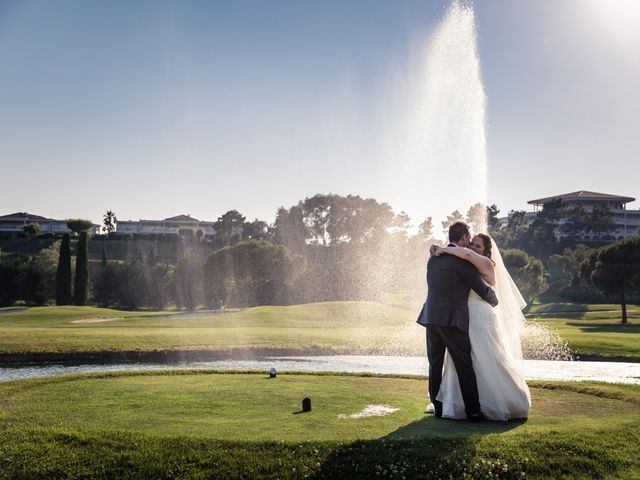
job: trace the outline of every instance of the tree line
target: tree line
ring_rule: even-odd
[[[415,228],[406,212],[397,213],[386,203],[353,195],[318,194],[278,210],[273,225],[260,220],[249,221],[235,209],[218,217],[214,238],[205,237],[202,231],[184,228],[175,236],[161,240],[114,236],[115,212],[107,211],[103,219],[105,235],[89,236],[86,232],[93,223],[80,219],[70,221],[78,235],[66,236],[34,255],[0,255],[0,288],[0,304],[7,305],[19,300],[39,305],[55,299],[58,304],[95,304],[129,309],[146,308],[160,309],[172,305],[184,308],[285,304],[335,300],[379,300],[388,292],[408,291],[416,298],[424,293],[424,273],[429,245],[436,242],[432,217],[425,219]],[[549,270],[561,270],[569,282],[556,289],[554,293],[602,299],[614,295],[613,280],[602,273],[605,264],[612,263],[608,255],[594,261],[591,257],[602,250],[579,244],[585,234],[604,242],[612,229],[612,217],[603,209],[588,213],[554,200],[544,208],[531,223],[527,223],[523,212],[511,212],[504,224],[498,218],[500,211],[497,206],[471,205],[464,216],[457,210],[441,222],[443,234],[454,221],[466,221],[474,231],[488,231],[500,246],[507,266],[528,302],[555,285],[549,277]],[[625,283],[625,299],[633,298],[635,283]]]
[[[605,204],[595,205],[592,211],[587,211],[582,205],[568,204],[561,199],[554,199],[545,203],[532,221],[527,220],[527,214],[523,211],[511,211],[504,226],[497,218],[499,211],[495,205],[488,209],[488,220],[489,232],[500,245],[521,249],[538,258],[547,260],[553,255],[562,253],[565,248],[574,249],[577,245],[586,244],[596,248],[616,241],[613,235],[616,228],[612,211]]]

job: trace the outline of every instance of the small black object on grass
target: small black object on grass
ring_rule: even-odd
[[[311,411],[311,399],[307,397],[308,398],[304,398],[302,402],[302,410],[303,412],[307,412]]]
[[[277,376],[277,372],[275,368],[272,367],[269,372],[269,378],[275,378]]]

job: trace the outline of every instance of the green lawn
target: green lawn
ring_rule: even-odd
[[[424,329],[415,323],[417,307],[405,307],[398,303],[353,302],[332,302],[287,306],[266,306],[190,318],[165,316],[173,312],[130,312],[90,307],[33,307],[20,312],[0,313],[0,354],[40,353],[71,354],[80,352],[167,351],[205,351],[227,352],[232,349],[278,349],[283,353],[316,353],[424,355]],[[527,317],[557,331],[578,355],[627,358],[635,361],[640,360],[640,306],[629,306],[629,326],[619,326],[619,305],[544,304],[533,306]],[[94,317],[111,317],[119,320],[98,323],[71,323],[76,320]]]
[[[602,318],[615,319],[620,322],[621,316],[621,306],[618,304],[589,304],[567,303],[544,303],[542,304],[536,304],[532,305],[528,313],[533,315],[538,314],[557,314],[562,313],[568,318],[595,318],[599,317]],[[630,318],[640,318],[640,305],[627,305],[627,310]]]
[[[640,386],[609,385],[592,383],[532,383],[533,411],[528,421],[470,423],[436,419],[424,413],[426,385],[425,379],[344,375],[282,374],[272,380],[261,374],[185,371],[81,375],[11,382],[0,385],[0,478],[115,478],[122,477],[145,478],[403,478],[517,478],[640,478]],[[350,418],[370,404],[394,406],[397,411],[381,417]],[[312,412],[300,413],[301,400],[306,396],[312,398]]]
[[[419,354],[424,352],[424,329],[416,324],[414,312],[408,309],[368,302],[328,302],[323,303],[278,307],[259,307],[217,315],[201,316],[190,318],[168,318],[157,312],[127,312],[89,307],[35,307],[22,312],[0,315],[0,352],[7,353],[42,352],[52,353],[115,351],[193,350],[227,350],[231,348],[277,348],[298,351],[321,349],[331,352],[355,353],[405,352]],[[93,317],[110,317],[123,319],[99,323],[70,323],[74,321]]]
[[[531,310],[529,317],[557,331],[569,344],[578,356],[590,356],[627,358],[633,361],[640,361],[640,306],[634,305],[628,306],[628,325],[620,325],[620,305],[551,304],[535,305]]]

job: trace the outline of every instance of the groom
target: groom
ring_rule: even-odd
[[[448,350],[455,366],[468,420],[477,421],[485,419],[481,412],[475,373],[473,369],[469,336],[469,320],[468,299],[471,288],[482,298],[494,307],[498,304],[496,293],[483,282],[478,271],[472,264],[453,255],[432,256],[427,263],[427,282],[428,290],[427,299],[418,318],[417,322],[427,328],[427,353],[429,364],[429,394],[435,409],[435,417],[441,418],[443,406],[436,398],[440,389],[445,352]],[[449,229],[449,246],[469,247],[471,237],[468,226],[461,222],[455,222]]]

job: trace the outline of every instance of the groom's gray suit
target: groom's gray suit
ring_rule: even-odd
[[[471,347],[468,334],[469,322],[468,297],[471,289],[494,307],[499,303],[494,291],[483,282],[477,269],[470,263],[453,255],[444,254],[439,256],[431,256],[427,265],[427,282],[428,288],[427,299],[420,313],[417,322],[427,328],[427,352],[429,363],[429,394],[436,410],[436,415],[441,414],[442,406],[436,399],[442,379],[443,364],[446,350],[448,350],[456,369],[467,416],[480,413],[480,407],[476,379],[471,357]],[[448,246],[456,247],[455,243]]]

